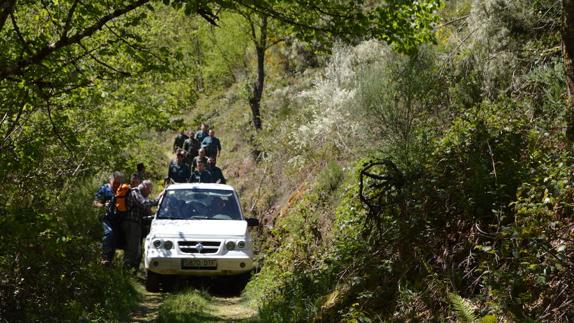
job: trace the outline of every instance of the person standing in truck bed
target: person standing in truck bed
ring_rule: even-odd
[[[185,154],[182,149],[178,149],[176,153],[176,160],[171,161],[168,167],[168,174],[166,178],[168,184],[172,182],[177,183],[187,183],[191,174],[189,166],[184,162]]]
[[[210,172],[206,169],[206,163],[202,160],[198,160],[197,163],[197,170],[191,175],[190,182],[193,183],[213,183],[212,177]]]
[[[222,184],[226,184],[226,180],[220,168],[216,166],[216,159],[211,157],[209,158],[208,159],[208,165],[207,170],[211,173],[212,181],[213,183]]]
[[[191,167],[193,160],[198,154],[198,152],[200,148],[200,142],[194,137],[192,132],[190,132],[190,134],[189,138],[185,140],[183,145],[183,149],[186,155],[185,158],[185,162]]]
[[[202,160],[205,163],[207,163],[206,149],[202,148],[199,150],[198,156],[195,157],[192,161],[191,167],[191,171],[192,173],[196,171],[197,169],[197,165],[198,161]]]

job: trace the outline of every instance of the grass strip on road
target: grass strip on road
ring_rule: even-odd
[[[220,297],[212,296],[207,292],[194,289],[189,289],[177,294],[169,295],[160,306],[159,311],[159,316],[157,322],[237,322],[256,322],[257,311],[251,307],[240,297]]]

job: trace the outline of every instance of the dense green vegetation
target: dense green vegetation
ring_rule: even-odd
[[[564,132],[569,118],[560,33],[561,0],[456,0],[438,6],[436,1],[388,1],[391,6],[377,9],[362,1],[316,1],[312,10],[307,1],[254,1],[252,6],[239,1],[163,1],[171,6],[149,1],[94,3],[62,1],[9,1],[0,7],[0,132],[0,248],[0,318],[9,321],[126,321],[138,300],[137,281],[117,266],[109,269],[99,266],[100,212],[90,207],[94,192],[112,170],[133,171],[137,162],[144,160],[153,179],[161,180],[175,130],[195,128],[203,120],[214,126],[224,146],[219,164],[241,195],[245,212],[258,217],[263,224],[257,231],[260,269],[242,295],[263,321],[477,321],[566,321],[574,319],[573,153]],[[185,290],[167,297],[158,314],[161,322],[216,319],[214,315],[187,304],[203,306],[213,301],[206,293]],[[261,125],[254,127],[253,103],[259,94]],[[261,82],[261,54],[256,48],[263,45],[265,82]]]
[[[353,320],[440,320],[522,320],[565,321],[574,316],[572,281],[572,156],[569,142],[563,137],[566,121],[564,74],[560,51],[559,23],[560,7],[557,1],[451,1],[443,11],[444,23],[438,30],[438,46],[422,46],[416,55],[405,57],[375,42],[336,49],[315,86],[300,93],[306,101],[287,100],[282,111],[294,111],[282,123],[294,122],[288,138],[298,143],[297,148],[288,150],[295,169],[306,170],[304,181],[278,215],[268,236],[263,269],[245,291],[260,307],[262,321]],[[263,150],[278,151],[276,143]],[[281,135],[271,142],[281,142]]]
[[[114,168],[131,174],[139,160],[146,163],[151,176],[160,177],[166,162],[158,134],[151,130],[161,130],[173,127],[172,115],[194,103],[196,94],[188,85],[194,77],[193,71],[177,65],[178,54],[185,55],[191,51],[182,35],[169,35],[163,28],[165,20],[191,32],[195,29],[185,16],[173,16],[164,9],[151,18],[140,21],[138,27],[133,26],[144,12],[114,21],[114,27],[123,37],[116,37],[111,30],[90,40],[97,44],[84,44],[89,50],[77,46],[70,52],[42,65],[50,70],[34,69],[0,81],[2,121],[0,176],[2,182],[0,216],[2,247],[5,251],[0,258],[0,317],[9,321],[76,321],[80,319],[99,321],[127,319],[138,298],[131,278],[118,269],[106,270],[100,266],[101,210],[92,210],[91,203],[95,192]],[[47,37],[53,25],[48,16],[58,7],[57,3],[47,4],[44,11],[38,6],[18,6],[14,16],[22,33],[41,33],[40,37]],[[9,38],[14,33],[13,26],[4,26],[2,48],[15,48],[7,44],[19,44]],[[146,51],[128,50],[127,44],[140,37],[146,39]],[[170,42],[179,43],[182,47],[161,47]],[[66,60],[76,55],[81,57],[68,65]],[[93,8],[82,14],[101,14]],[[162,67],[152,56],[166,61]],[[118,42],[124,44],[116,48],[110,45]],[[10,53],[3,52],[3,59],[7,60]],[[24,23],[25,18],[37,24]],[[13,55],[20,55],[16,48]],[[35,47],[30,41],[27,46]]]

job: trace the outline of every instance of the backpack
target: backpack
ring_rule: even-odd
[[[108,210],[108,218],[118,220],[124,218],[129,210],[128,202],[127,202],[129,195],[131,191],[129,184],[121,184],[117,189],[110,203],[110,206]]]
[[[120,213],[127,212],[129,209],[127,201],[130,190],[131,190],[129,184],[122,184],[117,190],[114,197],[114,204],[116,211]]]

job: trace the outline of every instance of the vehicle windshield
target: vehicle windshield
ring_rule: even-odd
[[[192,220],[196,219],[201,220],[205,219],[212,220],[241,220],[241,216],[238,203],[233,191],[228,190],[206,189],[200,189],[194,188],[192,189],[187,189],[167,190],[158,209],[157,216],[158,219],[179,219]]]

